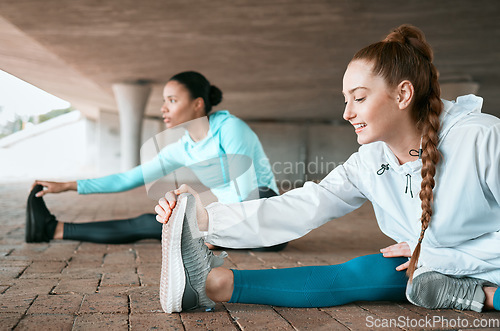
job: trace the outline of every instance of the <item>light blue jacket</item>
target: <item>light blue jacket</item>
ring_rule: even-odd
[[[78,193],[83,194],[121,192],[135,188],[160,178],[178,169],[187,167],[197,176],[200,182],[210,189],[220,202],[237,202],[245,200],[251,192],[256,192],[257,187],[267,187],[279,193],[268,159],[256,134],[243,121],[226,111],[218,111],[208,116],[210,129],[206,137],[202,141],[194,142],[187,131],[177,142],[168,145],[160,151],[156,158],[125,172],[93,179],[77,180]],[[237,169],[236,174],[234,169],[239,167],[245,169]]]

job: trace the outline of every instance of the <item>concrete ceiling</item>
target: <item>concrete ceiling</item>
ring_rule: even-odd
[[[246,119],[342,121],[343,102],[341,81],[346,65],[357,50],[384,37],[390,29],[404,23],[414,24],[422,29],[435,50],[435,62],[444,79],[465,76],[480,84],[478,94],[485,98],[484,111],[500,115],[500,0],[389,1],[333,0],[300,1],[296,0],[236,0],[232,1],[158,0],[75,0],[0,0],[0,68],[47,91],[71,102],[91,117],[96,117],[99,109],[117,111],[111,87],[111,83],[143,79],[152,80],[155,85],[147,110],[147,115],[158,116],[162,85],[173,74],[186,70],[198,70],[224,91],[224,101],[220,106]]]

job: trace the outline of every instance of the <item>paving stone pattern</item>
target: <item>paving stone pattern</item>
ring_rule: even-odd
[[[101,328],[108,330],[359,330],[378,329],[386,323],[394,323],[380,329],[397,330],[438,329],[473,329],[474,319],[481,319],[485,323],[500,319],[499,312],[474,313],[449,310],[426,310],[404,302],[356,302],[344,306],[315,309],[306,309],[227,303],[218,303],[214,312],[191,312],[168,314],[162,312],[158,295],[161,260],[161,246],[159,241],[148,240],[126,245],[108,245],[69,241],[53,241],[49,243],[24,244],[25,207],[30,183],[0,184],[0,330],[93,330]],[[271,253],[230,250],[224,266],[241,269],[280,268],[341,263],[360,255],[374,253],[393,242],[378,230],[371,206],[366,203],[362,208],[336,221],[331,222],[301,238],[292,242],[281,252]],[[82,196],[72,192],[47,196],[45,200],[53,213],[62,221],[75,222],[94,220],[116,219],[152,211],[156,202],[147,198],[143,187],[124,193]],[[445,319],[454,323],[461,322],[459,326],[443,324]],[[432,327],[427,321],[443,320]],[[413,326],[409,323],[428,323]]]

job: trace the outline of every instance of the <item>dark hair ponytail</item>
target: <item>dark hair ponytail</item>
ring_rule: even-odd
[[[420,195],[422,211],[421,218],[421,230],[417,244],[412,255],[407,273],[411,281],[419,259],[421,245],[425,232],[429,225],[433,211],[433,189],[436,184],[434,178],[440,157],[437,147],[438,143],[438,134],[440,127],[440,121],[439,117],[443,109],[443,105],[440,99],[440,89],[438,81],[438,73],[433,63],[433,52],[422,31],[412,25],[401,25],[389,34],[383,41],[370,45],[356,53],[352,60],[366,60],[373,63],[373,72],[382,76],[391,87],[396,86],[403,80],[408,80],[414,85],[414,100],[411,114],[417,126],[422,132],[422,179]]]
[[[171,81],[176,81],[182,84],[187,88],[190,93],[192,98],[195,99],[199,97],[203,99],[205,106],[205,113],[207,114],[211,111],[213,106],[218,105],[222,100],[222,91],[215,86],[210,84],[208,80],[201,74],[197,72],[193,71],[186,71],[175,75],[168,80]]]

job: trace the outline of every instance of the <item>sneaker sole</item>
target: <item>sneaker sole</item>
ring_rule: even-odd
[[[26,214],[25,238],[25,240],[28,243],[36,242],[35,241],[33,237],[34,219],[34,218],[32,214],[31,201],[30,197],[28,200]]]
[[[187,197],[181,197],[177,202],[176,206],[173,211],[168,223],[163,225],[162,232],[162,264],[160,284],[160,300],[162,308],[166,313],[181,312],[183,295],[186,284],[184,267],[181,250],[181,245],[182,231],[187,201]]]
[[[31,243],[42,242],[41,235],[39,232],[40,229],[36,229],[36,225],[34,212],[32,204],[33,199],[36,199],[35,194],[43,189],[43,187],[37,190],[38,184],[30,193],[27,203],[26,214],[25,238],[26,243]]]
[[[410,293],[412,289],[412,281],[418,276],[424,273],[429,272],[433,272],[433,270],[429,268],[425,267],[421,267],[416,269],[411,280],[408,281],[407,286],[405,293],[407,300],[414,305],[419,306],[415,301],[411,299],[411,295]]]

